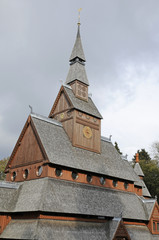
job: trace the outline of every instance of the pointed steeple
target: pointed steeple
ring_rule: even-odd
[[[87,75],[85,69],[85,57],[82,45],[80,34],[80,23],[78,23],[78,26],[76,39],[71,55],[69,60],[70,62],[70,67],[68,75],[65,83],[68,84],[69,84],[76,80],[79,81],[84,84],[88,86],[89,86],[89,81],[88,83]]]
[[[86,62],[85,57],[82,45],[80,34],[80,23],[78,23],[78,27],[76,40],[74,45],[69,61],[70,59],[70,62],[74,61],[76,58],[80,58],[78,59],[82,62],[85,62],[85,60]]]

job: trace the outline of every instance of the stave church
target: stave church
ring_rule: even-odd
[[[140,240],[155,240],[159,239],[159,207],[156,200],[152,198],[144,182],[144,175],[140,166],[138,154],[136,157],[136,161],[134,169],[129,163],[127,159],[120,155],[112,143],[110,138],[101,136],[101,124],[102,116],[89,95],[89,83],[85,68],[86,61],[82,45],[80,33],[80,23],[78,23],[77,34],[72,52],[69,61],[70,65],[67,77],[65,82],[60,89],[48,117],[31,112],[27,119],[11,155],[5,171],[6,175],[5,181],[0,181],[0,239],[43,240],[64,240]]]

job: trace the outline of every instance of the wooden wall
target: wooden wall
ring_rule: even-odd
[[[34,133],[31,125],[30,124],[27,128],[25,133],[21,141],[19,144],[18,148],[12,160],[11,166],[12,168],[16,166],[23,165],[21,164],[26,164],[37,161],[45,159],[44,158],[40,148],[35,135]]]
[[[100,153],[101,132],[101,120],[89,115],[75,110],[74,126],[73,133],[73,146],[79,147],[88,150],[95,152]],[[91,130],[92,136],[89,138],[88,138],[84,135],[83,130],[85,126],[90,128]]]

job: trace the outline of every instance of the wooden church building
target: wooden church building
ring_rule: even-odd
[[[144,175],[142,171],[137,156],[134,170],[130,165],[129,162],[119,154],[112,143],[110,138],[101,137],[101,121],[102,117],[88,93],[89,85],[85,68],[85,57],[81,42],[80,31],[80,24],[78,23],[77,35],[70,59],[70,68],[64,85],[62,85],[48,117],[43,116],[33,113],[30,114],[18,139],[6,168],[6,180],[0,183],[0,239],[10,239],[59,240],[155,240],[159,239],[159,207],[156,200],[152,198],[143,180]]]

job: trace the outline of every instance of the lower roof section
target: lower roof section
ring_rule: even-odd
[[[32,239],[37,240],[35,239],[42,240],[59,240],[63,239],[80,240],[84,240],[82,239],[89,240],[91,239],[96,240],[110,240],[109,235],[107,238],[108,230],[108,226],[106,223],[88,222],[65,221],[55,220],[47,220],[42,219],[38,220],[11,220],[11,221],[7,226],[0,237],[0,239],[25,239],[29,240]]]
[[[159,239],[159,235],[152,235],[147,226],[133,225],[126,225],[126,228],[129,234],[131,239],[134,240],[157,240]]]
[[[2,196],[3,201],[1,203],[1,212],[35,212],[37,211],[54,213],[73,214],[110,217],[121,217],[127,219],[144,220],[148,220],[148,215],[145,207],[143,202],[136,194],[132,193],[125,192],[94,186],[79,183],[56,179],[50,178],[41,178],[41,179],[26,181],[21,184],[18,189],[13,192],[12,196],[9,194],[9,199]],[[8,200],[14,198],[13,204],[8,205],[8,209],[5,205]],[[4,194],[4,187],[2,193],[0,188],[0,194]]]

